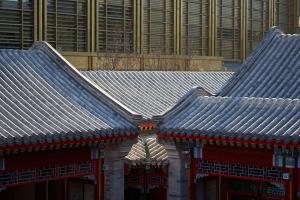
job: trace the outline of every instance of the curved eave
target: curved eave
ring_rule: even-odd
[[[217,137],[211,137],[202,135],[193,135],[189,134],[179,135],[175,133],[165,133],[157,132],[157,137],[161,139],[172,139],[185,141],[190,140],[199,141],[199,140],[216,142],[237,143],[251,145],[262,145],[281,146],[299,148],[300,148],[300,142],[296,142],[296,143],[290,140],[286,140],[282,139],[278,140],[272,139],[273,140],[255,139],[245,139],[241,138]],[[184,133],[184,131],[181,132]]]
[[[138,136],[135,132],[134,134],[130,134],[122,136],[112,136],[96,138],[87,138],[75,139],[63,141],[59,141],[47,142],[47,141],[40,143],[22,144],[18,144],[6,146],[0,146],[0,151],[10,151],[22,149],[44,148],[51,147],[71,145],[71,146],[76,145],[74,146],[86,143],[107,143],[111,142],[122,141],[130,139],[134,139],[138,137]]]

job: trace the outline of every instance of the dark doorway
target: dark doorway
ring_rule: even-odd
[[[225,178],[227,179],[222,179],[221,189],[222,193],[222,199],[227,200],[268,200],[272,199],[283,200],[285,199],[285,189],[283,184],[281,183],[261,182],[257,181],[245,180],[235,179]]]
[[[142,166],[129,169],[125,177],[125,200],[166,200],[167,192],[167,175],[166,170],[159,168],[155,167],[146,168],[145,166]]]
[[[136,188],[132,187],[127,187],[125,190],[125,200],[141,200],[141,189]]]
[[[206,177],[197,179],[195,187],[195,195],[197,200],[218,200],[219,198],[219,181],[218,177]]]
[[[158,188],[150,189],[149,192],[149,200],[165,200],[167,195],[167,190],[165,188],[159,187]]]

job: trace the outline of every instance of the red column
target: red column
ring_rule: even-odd
[[[63,184],[63,198],[61,199],[66,200],[68,200],[68,181],[66,177],[65,180],[64,178],[62,182]]]
[[[299,181],[298,181],[300,177],[299,170],[300,169],[295,168],[294,169],[290,169],[289,172],[291,176],[289,181],[286,182],[286,188],[287,194],[286,199],[289,200],[295,200],[300,199],[297,196],[297,192],[298,192],[300,188]]]
[[[293,199],[300,200],[300,198],[298,196],[298,191],[300,191],[300,169],[298,168],[296,168],[292,171],[294,171],[293,178]]]
[[[292,181],[287,181],[283,184],[285,184],[285,193],[286,191],[285,196],[285,200],[292,200],[291,197],[291,186],[290,188],[291,184]]]
[[[195,161],[192,157],[191,159],[190,165],[189,176],[189,200],[195,200],[195,185],[194,181],[195,177]]]
[[[104,161],[104,159],[103,158],[99,158],[101,159],[94,160],[95,173],[96,183],[96,194],[95,196],[96,200],[104,200],[104,174],[102,169]]]

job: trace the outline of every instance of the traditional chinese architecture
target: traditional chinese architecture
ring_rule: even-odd
[[[138,134],[138,122],[141,118],[111,97],[103,90],[86,79],[50,46],[43,42],[37,42],[28,50],[0,50],[0,118],[0,199],[18,200],[31,199],[75,200],[108,199],[123,199],[122,193],[117,193],[119,182],[124,182],[123,158],[127,155],[131,147],[136,141]],[[110,168],[104,172],[101,170],[104,162]],[[104,188],[104,181],[110,183]]]
[[[178,154],[174,154],[174,150],[172,146],[158,144],[155,132],[157,123],[153,120],[153,116],[160,115],[173,107],[177,102],[182,100],[191,93],[195,93],[207,96],[215,94],[222,86],[231,77],[232,73],[220,72],[143,72],[122,72],[100,71],[81,72],[102,88],[111,96],[116,99],[139,115],[142,115],[143,119],[139,125],[141,130],[138,143],[134,145],[125,159],[127,163],[125,167],[126,177],[126,184],[125,188],[126,192],[126,198],[131,200],[136,199],[158,199],[162,200],[167,198],[168,186],[172,185],[178,175],[177,170],[178,164],[181,160]]]
[[[235,74],[219,72],[202,73],[180,72],[78,72],[50,46],[43,42],[35,43],[30,50],[0,50],[1,123],[0,136],[0,199],[55,199],[64,200],[111,199],[116,200],[131,199],[173,199],[236,200],[240,199],[271,200],[289,200],[300,199],[300,157],[300,63],[298,58],[300,54],[300,35],[288,35],[273,27],[243,64],[241,70]]]
[[[240,71],[233,75],[226,85],[214,97],[203,97],[195,92],[188,95],[169,111],[162,116],[155,118],[160,122],[158,136],[168,146],[173,146],[174,151],[184,158],[177,169],[178,181],[167,189],[173,190],[173,196],[168,196],[169,199],[194,199],[217,200],[215,199],[230,200],[244,199],[249,200],[293,200],[300,199],[300,186],[299,182],[300,174],[299,165],[300,131],[300,63],[299,59],[300,53],[300,35],[286,35],[276,28],[272,28],[263,40],[245,61]],[[189,164],[189,174],[182,170]],[[186,184],[185,180],[189,180],[189,190]]]

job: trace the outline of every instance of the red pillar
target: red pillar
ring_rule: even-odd
[[[66,200],[68,200],[68,181],[66,177],[65,180],[64,178],[62,182],[63,184],[63,198],[61,199]]]
[[[195,185],[194,181],[195,177],[195,161],[192,157],[191,159],[190,165],[189,176],[189,200],[195,200]]]
[[[295,168],[294,169],[290,169],[289,172],[291,176],[290,180],[288,181],[287,181],[286,185],[287,195],[286,199],[289,200],[295,200],[300,199],[297,196],[297,192],[298,192],[300,188],[299,183],[300,174],[299,173],[299,169]]]
[[[299,168],[295,168],[294,170],[293,179],[293,196],[294,194],[293,198],[297,200],[300,200],[300,197],[298,197],[298,191],[300,191],[300,170]]]
[[[292,200],[291,197],[291,182],[293,181],[289,180],[291,181],[285,181],[284,185],[285,183],[285,193],[286,191],[285,196],[285,200]]]
[[[94,160],[95,173],[96,183],[96,194],[95,196],[96,200],[104,200],[104,174],[102,169],[104,161],[104,159],[103,158],[99,158],[101,159]]]

